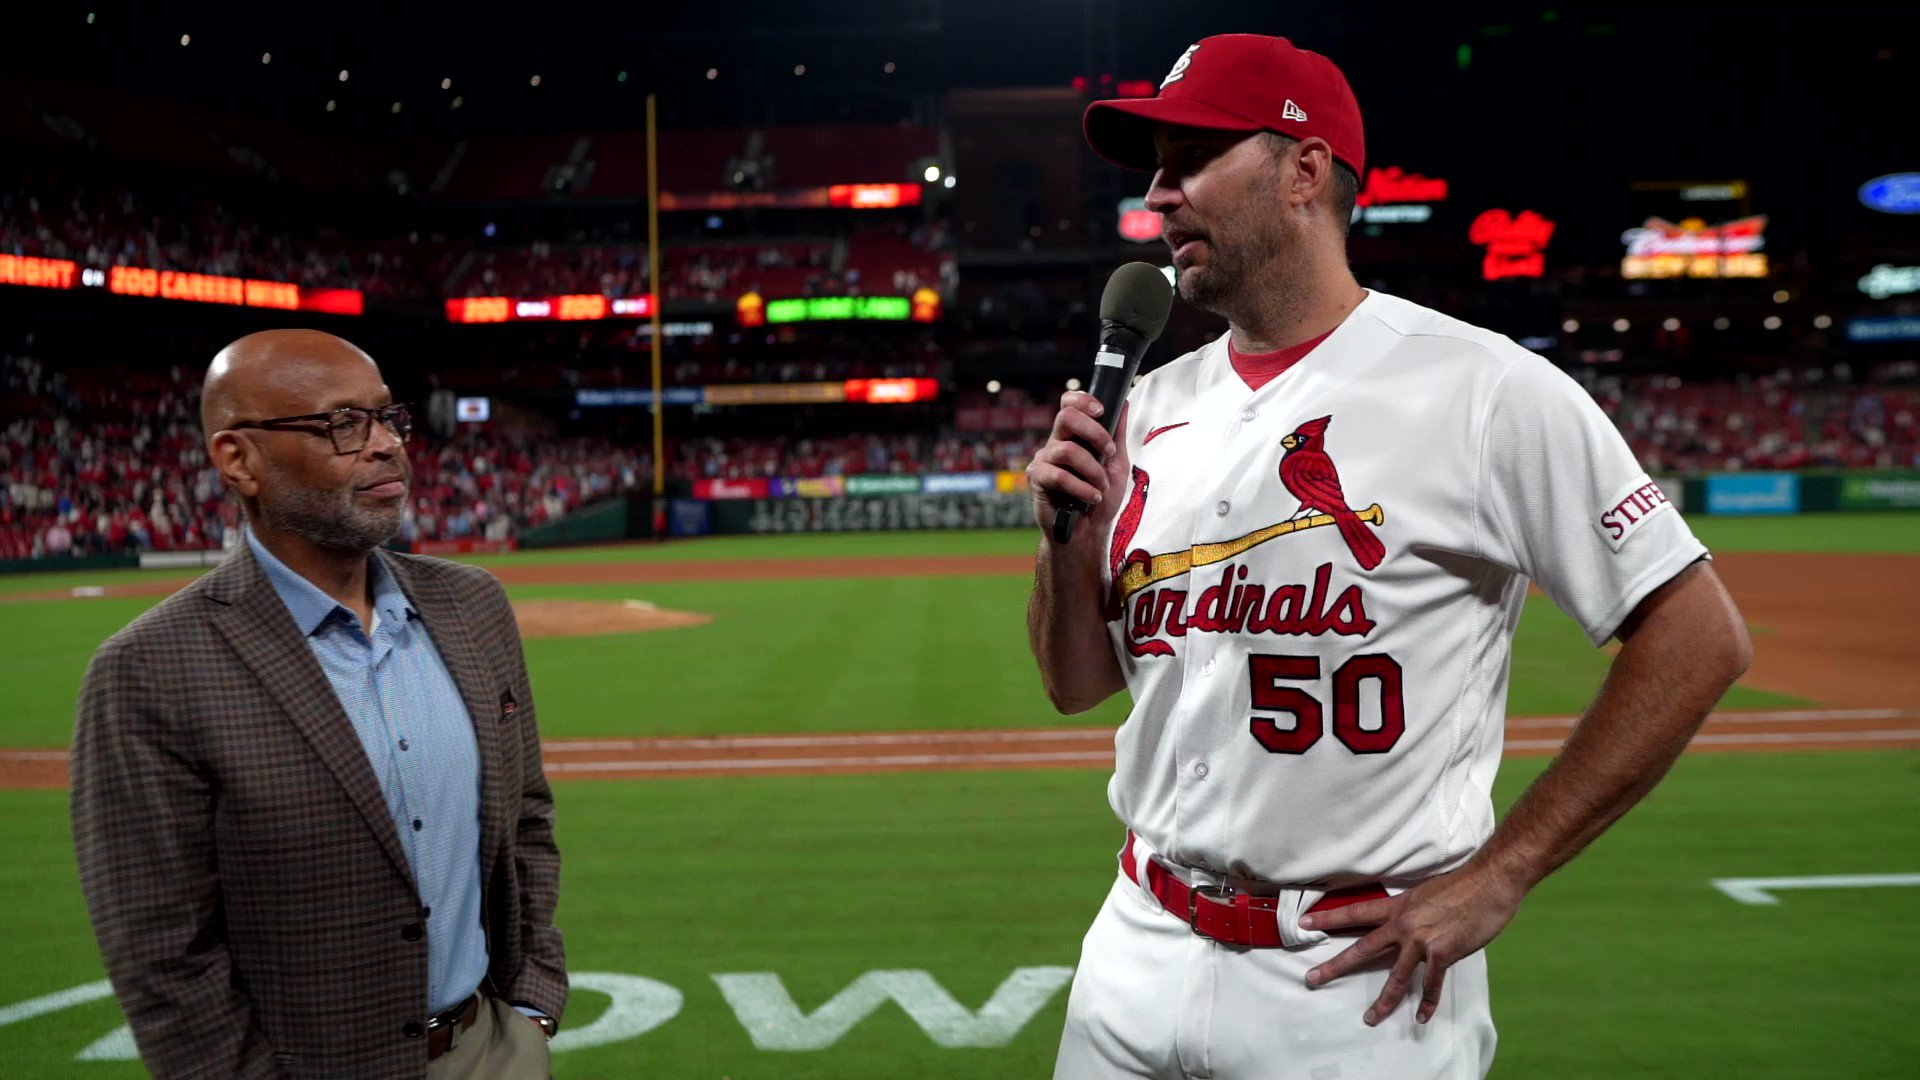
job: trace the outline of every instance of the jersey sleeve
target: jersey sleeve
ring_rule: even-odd
[[[1545,360],[1529,355],[1514,365],[1493,392],[1482,430],[1474,503],[1475,529],[1482,557],[1525,575],[1582,626],[1593,646],[1603,645],[1643,598],[1706,553],[1676,507],[1642,469],[1617,429],[1583,388]]]

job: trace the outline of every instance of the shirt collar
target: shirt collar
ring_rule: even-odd
[[[288,610],[303,636],[311,636],[337,611],[347,621],[358,621],[353,613],[275,557],[250,528],[245,531],[246,539],[254,557]],[[369,580],[375,607],[381,619],[398,626],[416,612],[383,560],[375,555],[369,555]]]

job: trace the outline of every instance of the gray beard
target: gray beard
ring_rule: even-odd
[[[1277,225],[1266,228],[1249,228],[1229,247],[1214,246],[1213,259],[1199,273],[1183,272],[1178,276],[1178,292],[1182,299],[1204,310],[1223,316],[1236,325],[1252,325],[1263,321],[1260,316],[1294,306],[1302,292],[1299,269],[1279,252],[1296,249]]]
[[[351,491],[326,492],[307,489],[288,489],[276,491],[262,490],[258,501],[260,516],[271,527],[294,534],[323,549],[364,555],[390,541],[399,532],[405,500],[398,501],[389,509],[373,509],[357,505]]]

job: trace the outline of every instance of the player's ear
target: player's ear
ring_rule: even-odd
[[[1302,208],[1311,205],[1332,187],[1335,164],[1330,145],[1319,136],[1309,136],[1299,141],[1293,148],[1294,168],[1289,178],[1286,192],[1289,208]]]

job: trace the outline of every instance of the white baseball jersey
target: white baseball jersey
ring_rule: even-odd
[[[1531,578],[1600,645],[1647,594],[1706,552],[1600,410],[1574,380],[1507,338],[1376,291],[1306,357],[1255,391],[1232,369],[1225,337],[1144,376],[1131,391],[1127,446],[1134,472],[1109,544],[1109,627],[1135,706],[1116,736],[1117,766],[1108,791],[1114,812],[1156,852],[1176,864],[1289,885],[1411,881],[1456,868],[1490,836],[1495,820],[1489,795],[1502,747],[1511,640]]]

